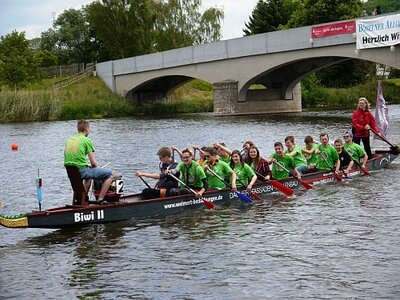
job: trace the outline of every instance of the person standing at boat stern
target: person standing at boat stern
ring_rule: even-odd
[[[137,171],[135,175],[139,177],[145,176],[144,177],[156,179],[157,181],[154,188],[146,188],[142,190],[142,197],[145,199],[150,199],[164,197],[169,196],[169,191],[173,188],[177,188],[179,183],[170,176],[168,176],[168,170],[176,168],[177,164],[172,157],[172,150],[168,147],[161,147],[157,152],[160,162],[159,167],[160,173],[148,173],[140,171]],[[179,177],[179,173],[176,173],[177,177]]]
[[[84,186],[86,193],[88,192],[90,186],[91,180],[95,180],[102,181],[102,185],[98,200],[100,202],[102,202],[112,182],[114,173],[111,169],[98,167],[98,165],[94,155],[95,149],[91,140],[88,136],[90,132],[90,128],[89,121],[83,120],[77,121],[77,127],[78,133],[68,139],[65,144],[64,153],[64,166],[76,166],[79,170]],[[89,158],[90,166],[88,166],[87,157]]]
[[[370,134],[369,130],[372,129],[378,133],[379,133],[379,129],[377,128],[375,119],[371,112],[370,105],[367,99],[362,96],[359,100],[358,108],[355,111],[352,116],[352,120],[353,140],[356,143],[360,145],[361,141],[362,141],[365,150],[368,156],[368,160],[372,158],[372,154],[370,144]]]
[[[186,147],[181,153],[182,162],[178,163],[175,169],[171,169],[168,171],[174,175],[180,172],[181,176],[180,180],[192,189],[197,192],[196,196],[200,198],[207,189],[208,187],[208,183],[207,178],[203,169],[194,159],[192,152]],[[179,188],[174,188],[170,190],[169,194],[170,196],[188,194],[192,192],[186,188],[182,185],[180,185]]]

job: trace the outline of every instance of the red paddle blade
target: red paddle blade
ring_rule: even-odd
[[[337,181],[342,181],[342,178],[340,174],[334,173],[335,177]]]
[[[256,193],[251,191],[252,192],[249,192],[250,195],[253,200],[257,200],[257,201],[261,200],[261,197],[257,194]]]
[[[308,190],[309,189],[313,189],[313,187],[309,184],[303,181],[304,180],[299,180],[299,181],[303,186],[304,187]]]
[[[370,173],[371,172],[367,171],[367,169],[360,166],[361,171],[366,175],[370,175]]]
[[[292,189],[275,180],[269,180],[269,183],[278,190],[284,194],[288,196],[292,196],[294,192]]]
[[[206,200],[207,199],[202,199],[205,206],[210,209],[214,209],[217,208],[217,205],[216,205],[210,201]]]

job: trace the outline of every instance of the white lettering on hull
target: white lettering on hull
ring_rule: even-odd
[[[86,222],[99,220],[103,220],[104,218],[104,210],[97,210],[97,212],[95,215],[95,211],[91,211],[87,213],[82,212],[80,213],[74,213],[74,221],[75,223],[82,222]]]
[[[166,204],[164,205],[164,209],[168,209],[180,207],[189,206],[198,204],[203,203],[203,200],[201,199],[196,199],[191,199],[191,200],[176,202],[177,203]],[[205,197],[204,196],[204,200],[206,200],[210,202],[219,201],[223,199],[223,196],[221,195],[217,195],[219,196]]]

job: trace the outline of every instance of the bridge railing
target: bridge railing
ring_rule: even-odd
[[[68,77],[62,80],[53,83],[53,90],[58,90],[68,86],[81,80],[82,79],[88,77],[86,76],[92,75],[95,70],[95,66],[93,65],[82,71],[74,75]]]

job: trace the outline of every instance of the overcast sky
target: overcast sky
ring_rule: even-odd
[[[14,30],[20,32],[25,31],[27,40],[36,37],[40,37],[41,32],[45,31],[52,26],[53,17],[57,18],[64,10],[71,8],[78,9],[94,0],[0,0],[0,36],[10,33]],[[243,36],[244,23],[248,21],[249,17],[258,0],[202,0],[203,7],[216,6],[224,9],[225,17],[222,24],[222,29],[223,39],[229,39]]]

